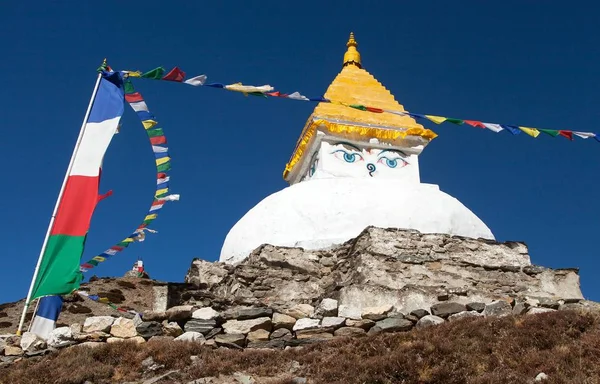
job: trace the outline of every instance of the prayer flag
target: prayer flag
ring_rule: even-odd
[[[520,134],[520,132],[521,132],[517,126],[510,125],[506,125],[504,124],[500,126],[507,130],[512,134],[515,135]]]
[[[463,125],[465,121],[460,119],[452,118],[446,118],[446,121],[457,125]]]
[[[497,133],[498,133],[503,130],[504,130],[504,128],[498,124],[488,123],[483,123],[484,126],[489,129]]]
[[[233,84],[224,86],[224,88],[231,91],[235,91],[245,93],[259,93],[264,94],[265,92],[269,92],[274,90],[273,86],[268,85],[258,86],[244,85],[240,83],[236,83],[238,84]]]
[[[46,296],[39,299],[40,300],[39,305],[31,326],[30,331],[45,340],[47,340],[51,332],[55,329],[57,320],[62,308],[63,301],[61,296],[54,295],[52,296]]]
[[[519,126],[519,130],[520,128],[522,131],[535,138],[538,136],[539,136],[540,132],[536,129],[535,128],[531,128]]]
[[[309,101],[310,100],[306,97],[302,95],[298,92],[294,92],[287,96],[287,98],[297,100],[305,101]]]
[[[366,106],[366,110],[370,112],[377,113],[383,113],[383,109],[372,107]]]
[[[537,130],[544,133],[549,135],[553,137],[555,137],[559,135],[559,131],[556,130],[544,129],[537,128]]]
[[[559,135],[565,137],[570,140],[573,140],[573,135],[572,131],[564,130],[559,130]]]
[[[162,80],[173,81],[178,82],[182,82],[185,77],[185,72],[184,72],[177,67],[175,67],[163,77]]]
[[[426,118],[433,122],[437,124],[440,124],[447,120],[447,118],[439,116],[431,115],[425,115]]]
[[[165,71],[166,70],[162,67],[158,67],[141,75],[142,78],[146,78],[151,79],[158,80],[162,78]]]
[[[84,126],[81,140],[74,153],[73,162],[59,204],[57,213],[41,261],[38,274],[33,286],[31,299],[45,296],[67,294],[78,288],[82,279],[79,265],[92,215],[98,201],[100,176],[103,157],[116,131],[124,109],[123,81],[119,74],[103,74],[89,116]]]
[[[188,84],[194,86],[202,86],[206,82],[207,76],[205,75],[199,75],[184,81],[185,84]]]
[[[575,131],[572,133],[579,137],[583,139],[587,139],[588,138],[597,136],[593,133],[589,132],[579,132]]]
[[[483,123],[479,121],[469,120],[464,120],[465,123],[474,127],[486,128],[486,127]]]

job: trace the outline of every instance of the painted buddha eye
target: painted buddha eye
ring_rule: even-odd
[[[384,156],[380,158],[379,157],[378,163],[386,164],[389,168],[395,168],[399,166],[401,168],[409,164],[409,163],[402,158],[400,157],[391,158],[389,157]]]
[[[342,149],[341,149],[334,152],[333,152],[336,157],[341,160],[343,160],[348,163],[353,163],[358,160],[362,160],[363,159],[361,155],[357,153],[353,152],[349,152]]]

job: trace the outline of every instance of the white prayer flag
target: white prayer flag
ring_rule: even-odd
[[[207,76],[205,75],[200,75],[195,77],[194,77],[184,81],[184,83],[194,86],[203,86],[207,79]]]
[[[503,130],[505,128],[503,128],[498,124],[487,123],[483,123],[484,126],[489,129],[497,133]]]

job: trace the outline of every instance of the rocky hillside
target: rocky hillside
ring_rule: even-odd
[[[282,384],[343,383],[468,384],[509,383],[514,384],[557,383],[598,383],[600,376],[600,319],[595,312],[557,311],[543,314],[482,318],[465,318],[436,326],[415,329],[411,331],[391,334],[381,333],[372,337],[346,338],[283,350],[248,349],[242,350],[222,348],[216,349],[201,343],[156,340],[141,344],[130,342],[104,344],[98,347],[71,347],[49,355],[25,359],[0,367],[0,384],[101,384],[105,383],[158,384],[238,384],[261,383]]]

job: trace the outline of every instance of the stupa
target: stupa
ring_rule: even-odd
[[[332,102],[318,104],[306,123],[283,175],[290,186],[265,198],[242,217],[228,233],[220,254],[220,261],[234,263],[243,260],[255,249],[263,244],[311,249],[324,249],[354,238],[367,227],[414,229],[424,233],[440,233],[475,238],[495,239],[492,232],[477,216],[455,198],[441,191],[438,186],[420,183],[418,157],[430,141],[436,137],[435,133],[425,128],[404,112],[404,108],[384,86],[362,67],[362,62],[355,38],[351,32],[341,71],[328,88],[324,97]],[[344,105],[367,105],[395,113],[373,113],[348,107]]]

